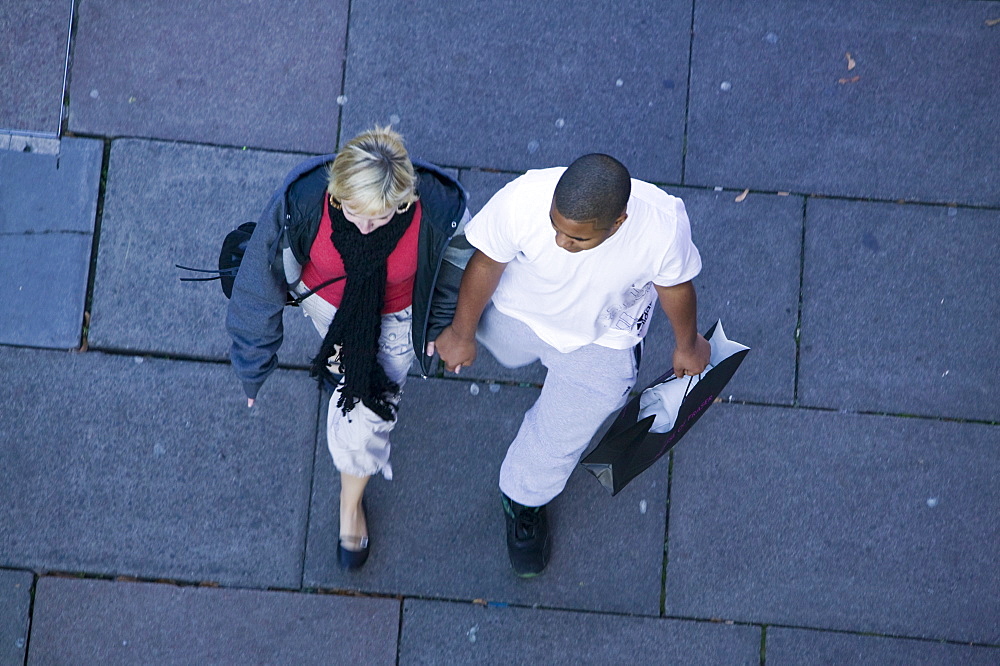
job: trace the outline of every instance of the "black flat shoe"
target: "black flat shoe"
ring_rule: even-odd
[[[348,570],[355,570],[360,568],[364,565],[368,558],[369,552],[369,540],[367,536],[358,538],[359,537],[342,537],[338,543],[337,550],[338,565],[343,569]],[[357,545],[361,548],[357,550],[348,549],[344,547],[345,540],[351,546]]]

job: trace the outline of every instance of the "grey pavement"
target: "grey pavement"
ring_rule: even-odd
[[[67,138],[63,140],[57,155],[9,150],[0,151],[0,257],[5,277],[0,288],[0,343],[67,349],[80,346],[101,172],[102,143],[92,139]]]
[[[0,32],[4,37],[0,44],[0,128],[51,137],[59,136],[62,115],[64,86],[74,0],[40,0],[36,2],[7,2],[0,6]]]
[[[17,0],[0,6],[0,496],[0,664],[416,663],[1000,664],[1000,356],[992,330],[999,318],[1000,102],[1000,1],[948,0],[900,3],[672,0],[627,8],[603,2],[553,3],[364,0],[153,3],[149,0]],[[525,170],[567,163],[584,152],[613,153],[640,177],[684,199],[705,267],[697,280],[700,329],[722,319],[728,336],[753,348],[722,399],[671,453],[613,499],[581,468],[552,505],[553,559],[543,577],[522,581],[508,569],[496,480],[503,453],[545,380],[545,367],[504,368],[485,352],[463,373],[409,378],[393,444],[394,480],[373,479],[366,498],[373,552],[365,568],[348,574],[335,567],[337,477],[325,446],[326,397],[304,371],[319,338],[301,311],[287,308],[281,365],[249,411],[227,361],[226,302],[217,283],[181,282],[175,264],[211,269],[226,231],[257,216],[288,170],[308,155],[329,152],[373,122],[400,128],[412,153],[457,173],[478,211],[491,195]],[[672,332],[660,312],[653,317],[639,382],[648,382],[671,365]]]

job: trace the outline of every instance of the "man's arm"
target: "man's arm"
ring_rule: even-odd
[[[658,294],[660,305],[670,321],[674,331],[676,346],[673,355],[674,374],[678,377],[701,374],[709,362],[711,355],[711,345],[697,332],[697,298],[693,283],[689,281],[670,287],[654,286]]]
[[[460,287],[455,315],[451,325],[445,328],[435,341],[428,343],[427,354],[432,355],[436,350],[444,362],[447,370],[458,373],[460,367],[471,365],[476,358],[477,350],[475,335],[479,321],[495,290],[507,264],[494,261],[482,252],[477,250],[467,264]]]

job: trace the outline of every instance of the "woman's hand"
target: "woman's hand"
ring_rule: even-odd
[[[436,351],[444,362],[446,370],[458,374],[462,366],[468,366],[473,363],[477,355],[477,345],[474,334],[471,338],[459,335],[452,326],[447,326],[435,341],[428,343],[427,350],[429,357]]]
[[[475,336],[479,321],[498,284],[506,265],[493,260],[477,249],[467,264],[461,283],[454,317],[451,324],[443,330],[436,340],[428,344],[427,351],[430,356],[436,350],[444,362],[447,370],[458,374],[461,367],[472,365],[477,355],[477,345]]]

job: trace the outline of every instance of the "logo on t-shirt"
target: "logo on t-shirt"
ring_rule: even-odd
[[[648,319],[652,303],[646,303],[651,283],[647,283],[639,287],[631,286],[623,298],[623,302],[620,307],[608,307],[605,313],[605,319],[610,327],[622,331],[634,330],[638,335]]]
[[[638,335],[642,330],[648,321],[651,309],[653,304],[650,302],[643,311],[639,318],[636,321],[635,326],[635,330]]]

